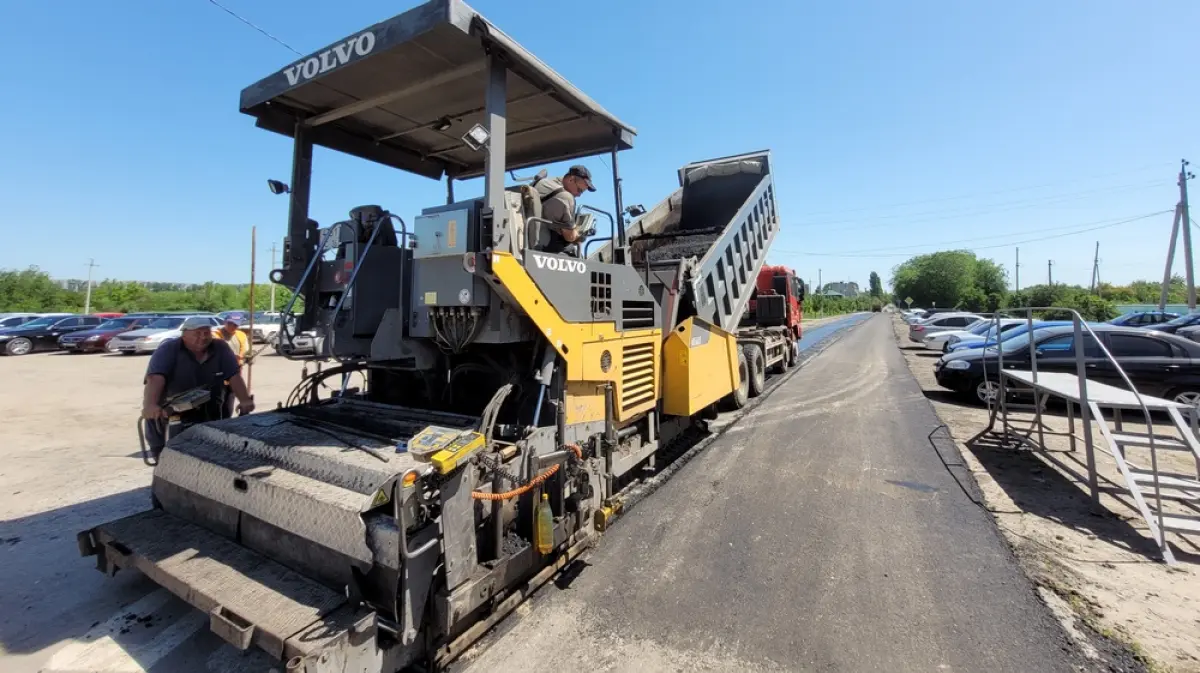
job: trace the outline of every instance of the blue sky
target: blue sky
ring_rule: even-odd
[[[1160,278],[1172,219],[1169,212],[1123,224],[1111,224],[1175,207],[1175,173],[1183,156],[1200,163],[1193,27],[1200,24],[1200,4],[1193,1],[1019,0],[1005,3],[624,1],[601,3],[477,0],[471,5],[638,131],[635,148],[621,156],[626,202],[651,206],[673,190],[677,166],[696,160],[765,148],[773,150],[783,228],[770,261],[794,266],[805,279],[865,281],[873,269],[887,281],[891,268],[909,255],[950,246],[972,248],[1013,270],[1014,247],[1021,243],[1021,285],[1045,281],[1050,258],[1055,280],[1088,284],[1097,239],[1105,281]],[[96,258],[98,277],[172,281],[245,281],[249,274],[250,227],[258,225],[258,278],[265,281],[271,245],[285,234],[286,201],[267,192],[264,179],[290,175],[290,140],[261,130],[237,110],[240,89],[296,60],[294,54],[204,0],[5,2],[0,9],[0,35],[9,55],[0,77],[6,104],[0,108],[0,221],[7,244],[0,247],[0,268],[40,267],[59,277],[85,277],[87,258]],[[315,162],[313,217],[329,224],[360,203],[379,203],[409,217],[445,198],[443,184],[318,150]],[[417,3],[376,1],[218,0],[302,52],[308,53]],[[611,184],[602,178],[584,202],[611,208]],[[482,191],[477,182],[457,186],[458,197]],[[587,160],[596,176],[610,174],[605,162]]]

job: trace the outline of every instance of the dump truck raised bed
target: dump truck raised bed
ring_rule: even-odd
[[[784,371],[795,364],[801,335],[799,307],[804,291],[794,274],[782,267],[765,267],[766,254],[779,228],[769,152],[763,151],[690,164],[679,170],[680,188],[631,224],[629,235],[632,261],[679,335],[668,336],[668,348],[672,338],[705,339],[712,330],[735,338],[737,382],[732,391],[716,401],[704,386],[704,365],[687,370],[701,378],[681,388],[669,387],[667,409],[692,415],[709,403],[725,409],[739,409],[765,390],[767,374]],[[591,257],[604,260],[614,252],[610,243],[596,251]],[[677,398],[685,388],[691,396],[686,403]]]
[[[634,132],[459,0],[432,0],[286,66],[242,92],[240,108],[263,128],[293,139],[291,183],[268,182],[290,201],[283,265],[271,277],[304,299],[302,313],[287,305],[282,327],[315,334],[333,365],[306,375],[280,409],[186,427],[168,441],[153,471],[151,509],[80,532],[79,546],[106,573],[134,567],[208,615],[212,629],[236,648],[257,647],[277,658],[288,672],[388,671],[447,663],[598,537],[621,511],[629,488],[696,438],[722,399],[733,406],[757,389],[747,367],[759,348],[763,367],[789,366],[796,339],[759,297],[754,325],[742,324],[768,249],[779,228],[768,151],[690,164],[679,170],[680,190],[626,229],[618,171],[618,152],[632,148]],[[614,237],[590,257],[545,253],[531,245],[546,222],[530,184],[505,184],[508,171],[610,152],[614,211],[580,212],[579,230],[589,231],[594,213],[614,220]],[[308,213],[315,145],[446,182],[447,200],[412,219],[378,204],[348,207],[349,218],[323,227]],[[457,180],[483,177],[483,196],[455,199]]]

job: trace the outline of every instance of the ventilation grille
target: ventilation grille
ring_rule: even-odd
[[[592,271],[591,276],[591,310],[594,317],[612,317],[612,296],[611,275],[608,273]]]
[[[650,328],[654,327],[654,302],[645,300],[624,300],[622,304],[622,328],[627,330],[631,329]]]
[[[622,411],[626,411],[654,400],[654,342],[624,346],[622,351],[621,406]]]

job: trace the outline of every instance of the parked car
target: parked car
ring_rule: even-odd
[[[253,329],[250,335],[252,343],[265,343],[273,347],[278,346],[281,314],[266,312],[255,312]],[[250,327],[248,323],[241,327],[246,331],[250,331]]]
[[[25,355],[33,352],[56,349],[59,337],[66,333],[76,332],[94,327],[100,324],[103,320],[95,316],[46,316],[0,332],[0,347],[6,355]]]
[[[952,338],[970,338],[981,337],[996,324],[995,319],[991,317],[986,317],[968,325],[964,329],[935,331],[928,333],[921,341],[926,348],[933,350],[945,350],[946,343]],[[1000,319],[1005,326],[1013,325],[1022,322],[1018,319]]]
[[[59,338],[58,344],[60,348],[73,352],[115,352],[112,340],[117,335],[147,326],[154,318],[137,318],[121,317],[107,320],[94,328],[64,335]]]
[[[31,313],[7,313],[5,314],[0,314],[0,329],[5,329],[19,326],[43,316],[41,314]]]
[[[958,352],[964,350],[971,350],[994,346],[998,341],[1002,343],[1026,333],[1029,331],[1028,321],[1024,321],[1026,324],[1015,327],[1002,334],[998,340],[993,334],[986,338],[977,337],[972,339],[963,338],[949,347],[949,353]],[[1071,325],[1072,321],[1056,321],[1034,320],[1033,325],[1034,330],[1052,327]]]
[[[179,329],[188,315],[173,315],[175,316],[155,318],[142,328],[119,334],[112,339],[113,344],[109,350],[127,355],[151,353],[168,338],[178,337],[183,332]],[[214,315],[198,314],[203,317],[207,317],[213,327],[218,327],[222,321]]]
[[[1175,335],[1107,324],[1090,325],[1140,393],[1188,404],[1200,402],[1200,344]],[[1036,352],[1038,372],[1077,372],[1074,326],[1057,326],[1033,331],[1007,341],[998,346],[943,355],[933,366],[939,385],[984,403],[996,395],[999,351],[1003,351],[1005,369],[1031,370],[1031,343]],[[1083,333],[1084,356],[1088,380],[1128,389],[1120,373],[1104,355],[1091,334]]]
[[[75,315],[71,313],[57,312],[52,313],[18,313],[4,314],[4,318],[14,318],[11,324],[0,326],[0,333],[12,329],[17,328],[25,324],[34,320],[45,318],[56,318],[71,317]]]
[[[971,313],[955,313],[937,314],[928,319],[909,325],[909,340],[916,343],[922,343],[925,336],[935,332],[961,330],[983,318],[979,315]]]
[[[1113,319],[1107,322],[1113,325],[1131,327],[1143,327],[1165,323],[1180,317],[1177,313],[1161,311],[1143,311],[1124,314]]]
[[[1178,334],[1181,328],[1196,326],[1200,326],[1200,312],[1182,315],[1169,321],[1145,326],[1144,329],[1155,331],[1160,331],[1172,334]]]
[[[995,341],[997,332],[1004,334],[1027,324],[1026,319],[1000,319],[998,331],[996,321],[990,319],[981,326],[972,327],[967,333],[949,332],[943,342],[941,348],[943,352],[949,352],[955,346],[962,342],[983,341],[981,342]]]

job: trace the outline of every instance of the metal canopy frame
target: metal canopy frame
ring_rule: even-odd
[[[240,111],[256,118],[256,126],[298,139],[297,150],[311,143],[430,178],[466,179],[483,176],[489,167],[488,154],[500,154],[503,169],[512,170],[631,149],[635,132],[460,0],[432,0],[308,55],[241,91]],[[460,138],[477,122],[490,130],[493,146],[490,152],[472,150]]]

